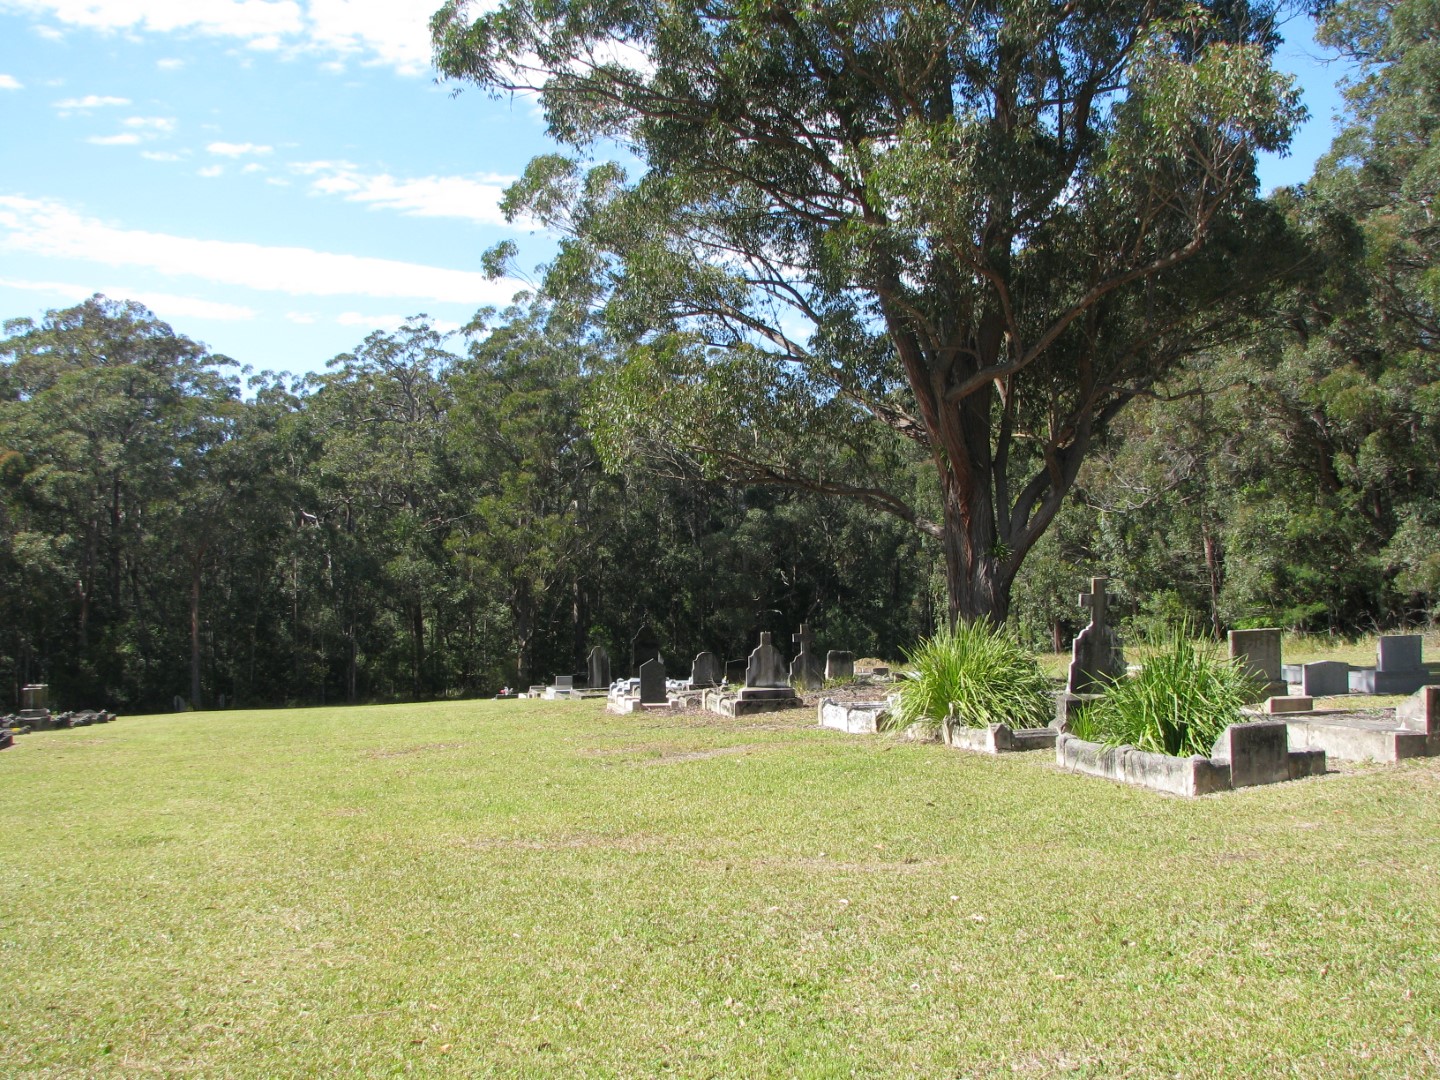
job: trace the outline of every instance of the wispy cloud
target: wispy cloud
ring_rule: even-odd
[[[168,275],[192,277],[217,283],[297,296],[348,296],[420,300],[476,306],[507,303],[522,286],[511,280],[492,281],[480,273],[349,254],[178,236],[116,227],[78,214],[58,201],[0,195],[0,249],[116,266],[142,267]]]
[[[224,172],[224,166],[220,165],[211,165],[200,168],[197,173],[200,177],[209,179],[221,176]]]
[[[92,144],[102,146],[128,146],[137,145],[142,141],[142,137],[138,134],[132,132],[103,136],[91,136],[86,140]]]
[[[209,144],[206,148],[208,152],[214,155],[235,158],[250,155],[266,155],[273,152],[273,147],[266,145],[259,145],[251,143],[234,143],[218,141]]]
[[[166,151],[142,151],[141,156],[146,159],[157,162],[174,162],[182,159],[182,155],[178,153]]]
[[[23,89],[23,84],[13,76],[6,74],[0,74],[0,90],[18,90]]]
[[[310,190],[316,194],[338,196],[347,201],[417,217],[457,218],[485,225],[504,226],[508,224],[498,206],[506,187],[515,177],[488,174],[465,176],[433,176],[414,178],[398,178],[385,174],[367,174],[348,162],[299,162],[291,166],[293,172],[310,177]]]
[[[65,111],[84,110],[99,108],[127,106],[131,104],[130,99],[122,97],[95,95],[91,94],[81,97],[63,99],[54,103],[54,108]]]
[[[173,132],[176,126],[175,118],[159,117],[130,117],[122,120],[122,126],[131,129],[161,134],[167,134]]]
[[[186,63],[183,59],[175,58],[164,58],[156,61],[156,67],[161,70],[166,71],[171,71],[178,70],[184,67]]]
[[[133,288],[123,285],[111,285],[98,288],[67,283],[6,279],[0,279],[0,287],[48,294],[64,298],[72,297],[78,302],[98,292],[113,299],[132,300],[141,303],[163,318],[183,317],[227,321],[246,321],[256,318],[258,313],[255,309],[244,306],[192,297]]]
[[[140,33],[193,32],[241,40],[253,49],[319,53],[392,67],[406,74],[419,74],[430,68],[428,21],[438,3],[432,0],[136,0],[5,0],[7,6],[67,27]],[[43,25],[37,29],[53,34],[55,27]]]

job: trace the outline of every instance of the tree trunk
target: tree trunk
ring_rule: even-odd
[[[202,571],[205,549],[203,544],[192,562],[192,575],[190,597],[190,641],[191,647],[190,670],[190,694],[191,708],[201,708],[201,644],[200,621],[201,586]]]
[[[944,539],[946,581],[949,604],[949,625],[952,629],[960,620],[969,623],[984,619],[996,625],[1002,624],[1008,616],[1013,580],[1018,560],[996,557],[994,530],[987,506],[977,506],[982,500],[972,498],[967,507],[955,490],[959,485],[952,480],[945,502]]]

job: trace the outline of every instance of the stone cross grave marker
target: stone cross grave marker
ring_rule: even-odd
[[[745,686],[759,688],[786,688],[790,686],[784,658],[772,644],[772,636],[770,632],[762,632],[760,636],[760,644],[751,654],[746,669]]]
[[[642,664],[639,671],[640,687],[640,704],[665,704],[668,700],[664,663],[657,658],[648,660]]]
[[[1113,632],[1107,623],[1109,600],[1106,590],[1107,579],[1103,577],[1091,578],[1091,590],[1079,595],[1080,606],[1090,608],[1091,616],[1089,623],[1074,640],[1067,689],[1070,694],[1089,694],[1102,693],[1110,684],[1125,674],[1123,655]]]
[[[719,684],[722,677],[722,671],[717,657],[712,652],[704,651],[697,655],[692,665],[691,680],[692,689],[713,687]]]
[[[802,623],[799,632],[793,635],[793,641],[800,647],[790,668],[790,684],[797,689],[816,689],[823,686],[824,673],[819,661],[812,651],[813,637],[807,624]]]
[[[601,689],[608,688],[611,683],[610,657],[604,647],[597,645],[590,652],[587,658],[587,686],[591,689]]]

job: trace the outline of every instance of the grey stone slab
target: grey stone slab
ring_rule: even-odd
[[[587,659],[587,686],[591,689],[607,689],[612,682],[610,658],[607,651],[603,646],[597,645],[591,649]]]
[[[1055,746],[1057,763],[1059,767],[1172,794],[1194,796],[1228,790],[1230,786],[1230,769],[1228,763],[1217,763],[1204,756],[1177,757],[1138,750],[1130,746],[1112,747],[1086,741],[1064,732],[1057,734]]]
[[[796,689],[805,690],[815,690],[824,686],[824,671],[817,657],[807,651],[799,653],[791,663],[789,677],[790,684]]]
[[[697,655],[692,665],[690,681],[692,689],[701,689],[717,686],[722,680],[722,672],[719,660],[712,652],[704,651]]]
[[[1236,788],[1282,782],[1290,779],[1288,752],[1287,724],[1282,721],[1262,721],[1229,725],[1216,742],[1211,755],[1212,759],[1229,761],[1231,769],[1231,786]]]
[[[846,680],[853,679],[855,671],[854,666],[854,656],[853,652],[832,650],[827,653],[825,669],[825,677],[826,681],[835,680]]]
[[[751,654],[746,668],[745,686],[757,688],[790,688],[789,675],[784,658],[771,642],[772,635],[768,632],[761,632],[759,645]]]
[[[1013,729],[1005,724],[995,724],[984,727],[949,725],[945,730],[945,742],[953,748],[991,754],[1053,748],[1059,733],[1052,728]]]
[[[1351,693],[1377,695],[1412,694],[1431,682],[1433,678],[1425,668],[1415,671],[1380,671],[1375,668],[1359,668],[1350,670],[1350,680]]]
[[[818,706],[818,725],[851,734],[873,734],[878,732],[890,713],[887,702],[845,702],[839,703],[823,699]]]
[[[740,659],[727,662],[725,668],[725,682],[730,685],[740,686],[745,683],[748,664],[748,659]]]
[[[1075,638],[1072,647],[1072,660],[1068,671],[1067,692],[1074,694],[1100,693],[1125,674],[1126,667],[1118,639],[1107,620],[1109,598],[1106,593],[1107,578],[1099,577],[1091,579],[1091,591],[1080,594],[1079,604],[1091,610],[1090,622]]]
[[[1233,630],[1228,633],[1229,654],[1231,658],[1239,661],[1255,686],[1255,701],[1288,694],[1288,683],[1284,680],[1282,658],[1282,631],[1278,628],[1263,628],[1248,630]]]
[[[1313,697],[1344,695],[1350,693],[1350,668],[1348,663],[1336,661],[1319,661],[1301,665],[1301,677],[1299,681],[1302,687],[1302,694]]]
[[[643,705],[665,704],[668,700],[665,669],[662,661],[658,659],[650,659],[641,665],[639,672],[639,703]]]
[[[631,641],[631,677],[638,677],[640,668],[646,662],[653,659],[663,662],[660,643],[651,626],[647,622],[638,631]]]
[[[1396,725],[1405,730],[1418,732],[1428,735],[1440,735],[1440,685],[1429,685],[1419,689],[1408,700],[1401,703],[1396,709]]]
[[[572,691],[574,688],[574,676],[556,676],[554,681],[553,688],[558,691]]]
[[[1409,758],[1440,755],[1440,736],[1398,728],[1387,722],[1353,717],[1313,717],[1290,720],[1287,725],[1292,749],[1323,750],[1331,758],[1352,761],[1392,763]]]
[[[29,684],[22,687],[21,696],[21,704],[22,710],[49,710],[48,684]]]
[[[1390,635],[1379,637],[1377,641],[1377,657],[1376,670],[1383,673],[1396,672],[1417,672],[1423,670],[1422,663],[1423,639],[1421,635]]]

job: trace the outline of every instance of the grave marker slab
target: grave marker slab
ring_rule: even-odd
[[[606,649],[602,646],[596,645],[590,652],[587,658],[587,684],[590,689],[601,689],[608,688],[612,681],[611,676],[610,658]]]
[[[641,627],[632,640],[631,647],[631,668],[632,676],[638,676],[640,667],[649,660],[657,660],[664,664],[658,639],[648,623]]]
[[[807,624],[802,624],[799,632],[793,635],[793,639],[800,649],[790,667],[790,685],[798,689],[813,690],[823,686],[824,672],[818,659],[812,651],[813,637]]]
[[[697,689],[713,687],[719,684],[722,678],[722,672],[718,658],[712,652],[704,651],[697,655],[692,665],[691,678],[691,689]]]
[[[783,656],[772,644],[772,636],[770,632],[762,632],[760,636],[760,644],[750,655],[747,665],[744,685],[748,688],[790,688],[788,673]]]
[[[1303,695],[1313,697],[1344,695],[1350,693],[1349,664],[1337,661],[1318,661],[1301,665],[1301,675],[1300,682]]]
[[[1255,685],[1253,697],[1257,701],[1288,694],[1288,683],[1284,680],[1281,661],[1282,632],[1278,627],[1246,630],[1231,630],[1228,635],[1229,654],[1231,658],[1239,661]]]
[[[639,701],[641,705],[664,704],[668,702],[665,671],[663,662],[658,659],[650,659],[641,665],[639,672]]]
[[[1109,598],[1106,592],[1107,578],[1091,578],[1091,591],[1079,595],[1079,604],[1091,610],[1090,622],[1074,639],[1067,683],[1067,693],[1073,695],[1102,693],[1115,681],[1124,676],[1126,670],[1123,655],[1117,639],[1107,620]]]
[[[725,683],[732,685],[740,686],[745,684],[748,664],[748,659],[744,658],[727,662],[725,669]]]
[[[827,654],[825,673],[825,680],[846,680],[853,679],[855,673],[854,664],[854,656],[852,652],[831,650]]]

